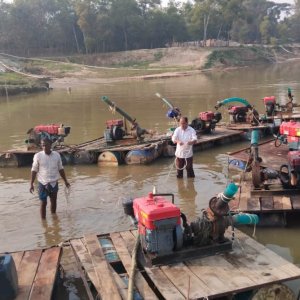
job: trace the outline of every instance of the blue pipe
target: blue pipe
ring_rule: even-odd
[[[259,130],[255,129],[256,130],[252,130],[251,133],[251,145],[258,145],[259,139]]]
[[[228,185],[227,186],[223,194],[224,194],[225,197],[230,199],[233,198],[233,197],[236,193],[238,191],[238,187],[235,183],[231,183]]]
[[[238,213],[240,214],[233,215],[232,217],[234,225],[254,225],[258,224],[259,220],[259,219],[258,215],[254,214],[242,213]]]

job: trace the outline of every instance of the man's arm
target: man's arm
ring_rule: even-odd
[[[65,183],[65,185],[68,189],[70,186],[70,184],[67,179],[65,174],[64,169],[60,169],[59,171],[60,175],[64,181]]]
[[[36,176],[37,172],[35,171],[31,171],[31,176],[30,191],[29,189],[30,193],[33,193],[34,191],[34,183]]]
[[[194,145],[195,144],[197,140],[197,136],[196,132],[192,127],[191,141],[188,142],[189,145]]]

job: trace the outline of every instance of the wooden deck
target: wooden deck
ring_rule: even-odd
[[[109,145],[105,142],[104,137],[76,145],[63,145],[55,148],[61,155],[64,164],[96,164],[98,160],[98,156],[103,152],[108,151],[128,153],[130,150],[141,149],[146,149],[154,145],[162,146],[162,148],[170,148],[167,150],[162,152],[168,154],[164,156],[174,156],[175,152],[175,146],[171,141],[171,136],[164,135],[156,135],[139,142],[136,139],[128,137]],[[224,128],[217,128],[211,134],[200,134],[198,138],[197,142],[194,146],[195,151],[201,151],[216,146],[221,145],[240,140],[242,139],[241,132],[236,130],[231,130]],[[28,166],[32,164],[34,154],[41,149],[32,150],[18,149],[16,150],[0,151],[0,167],[15,167]]]
[[[194,150],[197,151],[202,150],[216,146],[227,144],[231,142],[238,141],[242,139],[242,131],[232,130],[220,127],[217,127],[212,133],[208,134],[199,134],[198,139],[195,145],[194,146]]]
[[[52,248],[41,250],[34,250],[11,253],[15,263],[18,276],[18,280],[19,288],[17,296],[15,299],[20,300],[24,300],[28,299],[33,300],[51,300],[53,289],[62,253],[62,247],[52,247]]]
[[[149,268],[140,266],[136,273],[134,283],[136,289],[144,299],[189,299],[216,298],[238,292],[249,290],[277,282],[300,278],[300,269],[287,261],[241,232],[236,230],[235,235],[239,242],[234,242],[233,251],[212,256],[191,260],[169,265],[162,265]],[[88,276],[103,300],[110,299],[127,299],[127,284],[122,278],[127,278],[131,268],[131,254],[135,244],[135,237],[136,231],[127,231],[108,234],[103,237],[110,238],[117,255],[117,259],[110,263],[105,256],[105,252],[98,239],[104,236],[90,235],[80,239],[74,239],[70,241]],[[123,273],[118,273],[113,266],[120,263],[123,267]],[[226,232],[229,237],[231,232]]]
[[[275,147],[275,141],[273,138],[271,141],[267,141],[259,144],[258,151],[259,155],[262,159],[262,161],[261,166],[266,167],[273,168],[271,169],[279,170],[280,166],[287,163],[288,146],[286,145],[282,145],[278,147]],[[250,144],[249,147],[241,149],[237,151],[228,153],[229,156],[235,159],[240,160],[244,162],[247,162],[249,158],[249,150]]]
[[[236,196],[235,200],[230,201],[229,204],[233,211],[239,211],[251,213],[268,213],[272,212],[295,211],[300,211],[300,190],[282,190],[278,184],[278,188],[274,187],[269,190],[256,190],[252,188],[252,184],[248,181],[241,183],[240,191]]]

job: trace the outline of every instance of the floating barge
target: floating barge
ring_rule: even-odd
[[[232,251],[211,256],[187,260],[177,263],[165,265],[165,264],[149,267],[138,265],[134,281],[135,291],[144,299],[198,299],[217,298],[245,291],[254,290],[264,286],[293,279],[300,278],[300,269],[241,232],[237,230],[235,236],[239,242],[235,243]],[[89,235],[79,239],[72,239],[70,242],[76,253],[88,277],[91,281],[102,299],[127,299],[128,288],[127,283],[131,268],[132,258],[131,254],[134,248],[136,236],[136,231],[124,231],[126,232],[113,233],[99,236],[95,235]],[[103,243],[103,240],[109,240],[111,245],[107,248],[107,242]],[[231,237],[231,232],[227,232],[228,236]]]
[[[149,163],[161,156],[168,157],[174,156],[176,146],[172,143],[170,135],[156,135],[151,138],[138,142],[133,138],[125,138],[119,141],[115,144],[108,144],[103,137],[76,145],[64,145],[58,146],[55,150],[59,152],[62,158],[63,164],[104,164],[117,165],[125,163],[128,164],[144,164]],[[201,151],[216,146],[241,140],[242,136],[240,131],[230,130],[223,128],[216,128],[216,130],[209,134],[200,134],[197,142],[194,146],[194,151]],[[8,150],[10,151],[0,152],[0,167],[17,167],[28,166],[32,164],[34,154],[40,150]]]
[[[63,251],[61,247],[56,246],[51,248],[37,250],[23,251],[11,253],[16,268],[18,280],[18,291],[15,300],[41,300],[51,300],[52,298],[54,288],[60,263],[61,256]]]
[[[233,244],[233,250],[210,256],[193,259],[185,259],[178,263],[164,264],[149,267],[138,264],[136,269],[133,283],[134,287],[134,294],[141,299],[202,299],[212,298],[217,299],[226,296],[235,295],[241,292],[251,291],[277,283],[300,278],[300,269],[238,230],[235,230],[235,238],[239,241]],[[78,239],[71,239],[69,243],[65,242],[62,247],[54,247],[46,249],[16,252],[12,253],[18,274],[19,287],[16,299],[28,299],[49,300],[55,297],[54,289],[62,255],[63,249],[72,248],[75,263],[80,270],[80,274],[89,299],[96,299],[96,295],[100,295],[102,300],[111,299],[127,299],[129,283],[132,265],[132,255],[135,245],[137,232],[133,230],[100,235],[90,234]],[[232,238],[232,231],[226,231],[228,238]]]
[[[245,173],[242,179],[239,195],[232,201],[229,204],[233,213],[234,212],[241,211],[247,213],[254,213],[260,216],[260,226],[286,226],[291,216],[291,218],[300,213],[300,188],[284,188],[279,178],[267,180],[263,183],[261,188],[254,187],[252,179]],[[287,145],[283,144],[278,147],[275,147],[275,140],[272,140],[259,144],[259,155],[262,159],[259,165],[263,168],[270,168],[278,171],[282,165],[286,164],[289,150]],[[229,153],[231,158],[230,163],[235,166],[243,170],[246,168],[249,157],[250,148],[245,148],[238,151]]]
[[[273,139],[259,144],[259,155],[262,159],[261,166],[264,167],[269,167],[278,170],[282,164],[285,164],[287,159],[287,155],[289,151],[288,146],[283,144],[279,147],[275,147],[275,139]],[[244,169],[249,157],[250,146],[236,151],[228,153],[231,158],[232,163],[239,167],[240,169]]]

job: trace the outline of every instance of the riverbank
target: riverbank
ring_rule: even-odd
[[[120,52],[95,54],[45,58],[21,58],[13,56],[4,56],[8,64],[12,64],[22,70],[25,75],[19,75],[16,85],[6,77],[16,76],[11,73],[13,69],[8,73],[0,73],[0,96],[16,94],[20,92],[33,92],[46,90],[50,87],[44,79],[34,79],[29,76],[39,76],[51,78],[50,86],[54,88],[70,88],[73,86],[96,83],[104,83],[116,81],[131,80],[138,80],[187,76],[207,71],[221,70],[233,68],[247,67],[255,65],[279,63],[289,59],[300,58],[300,48],[296,46],[281,46],[273,47],[251,46],[240,46],[238,47],[208,48],[190,48],[182,47],[151,49],[144,49]]]

